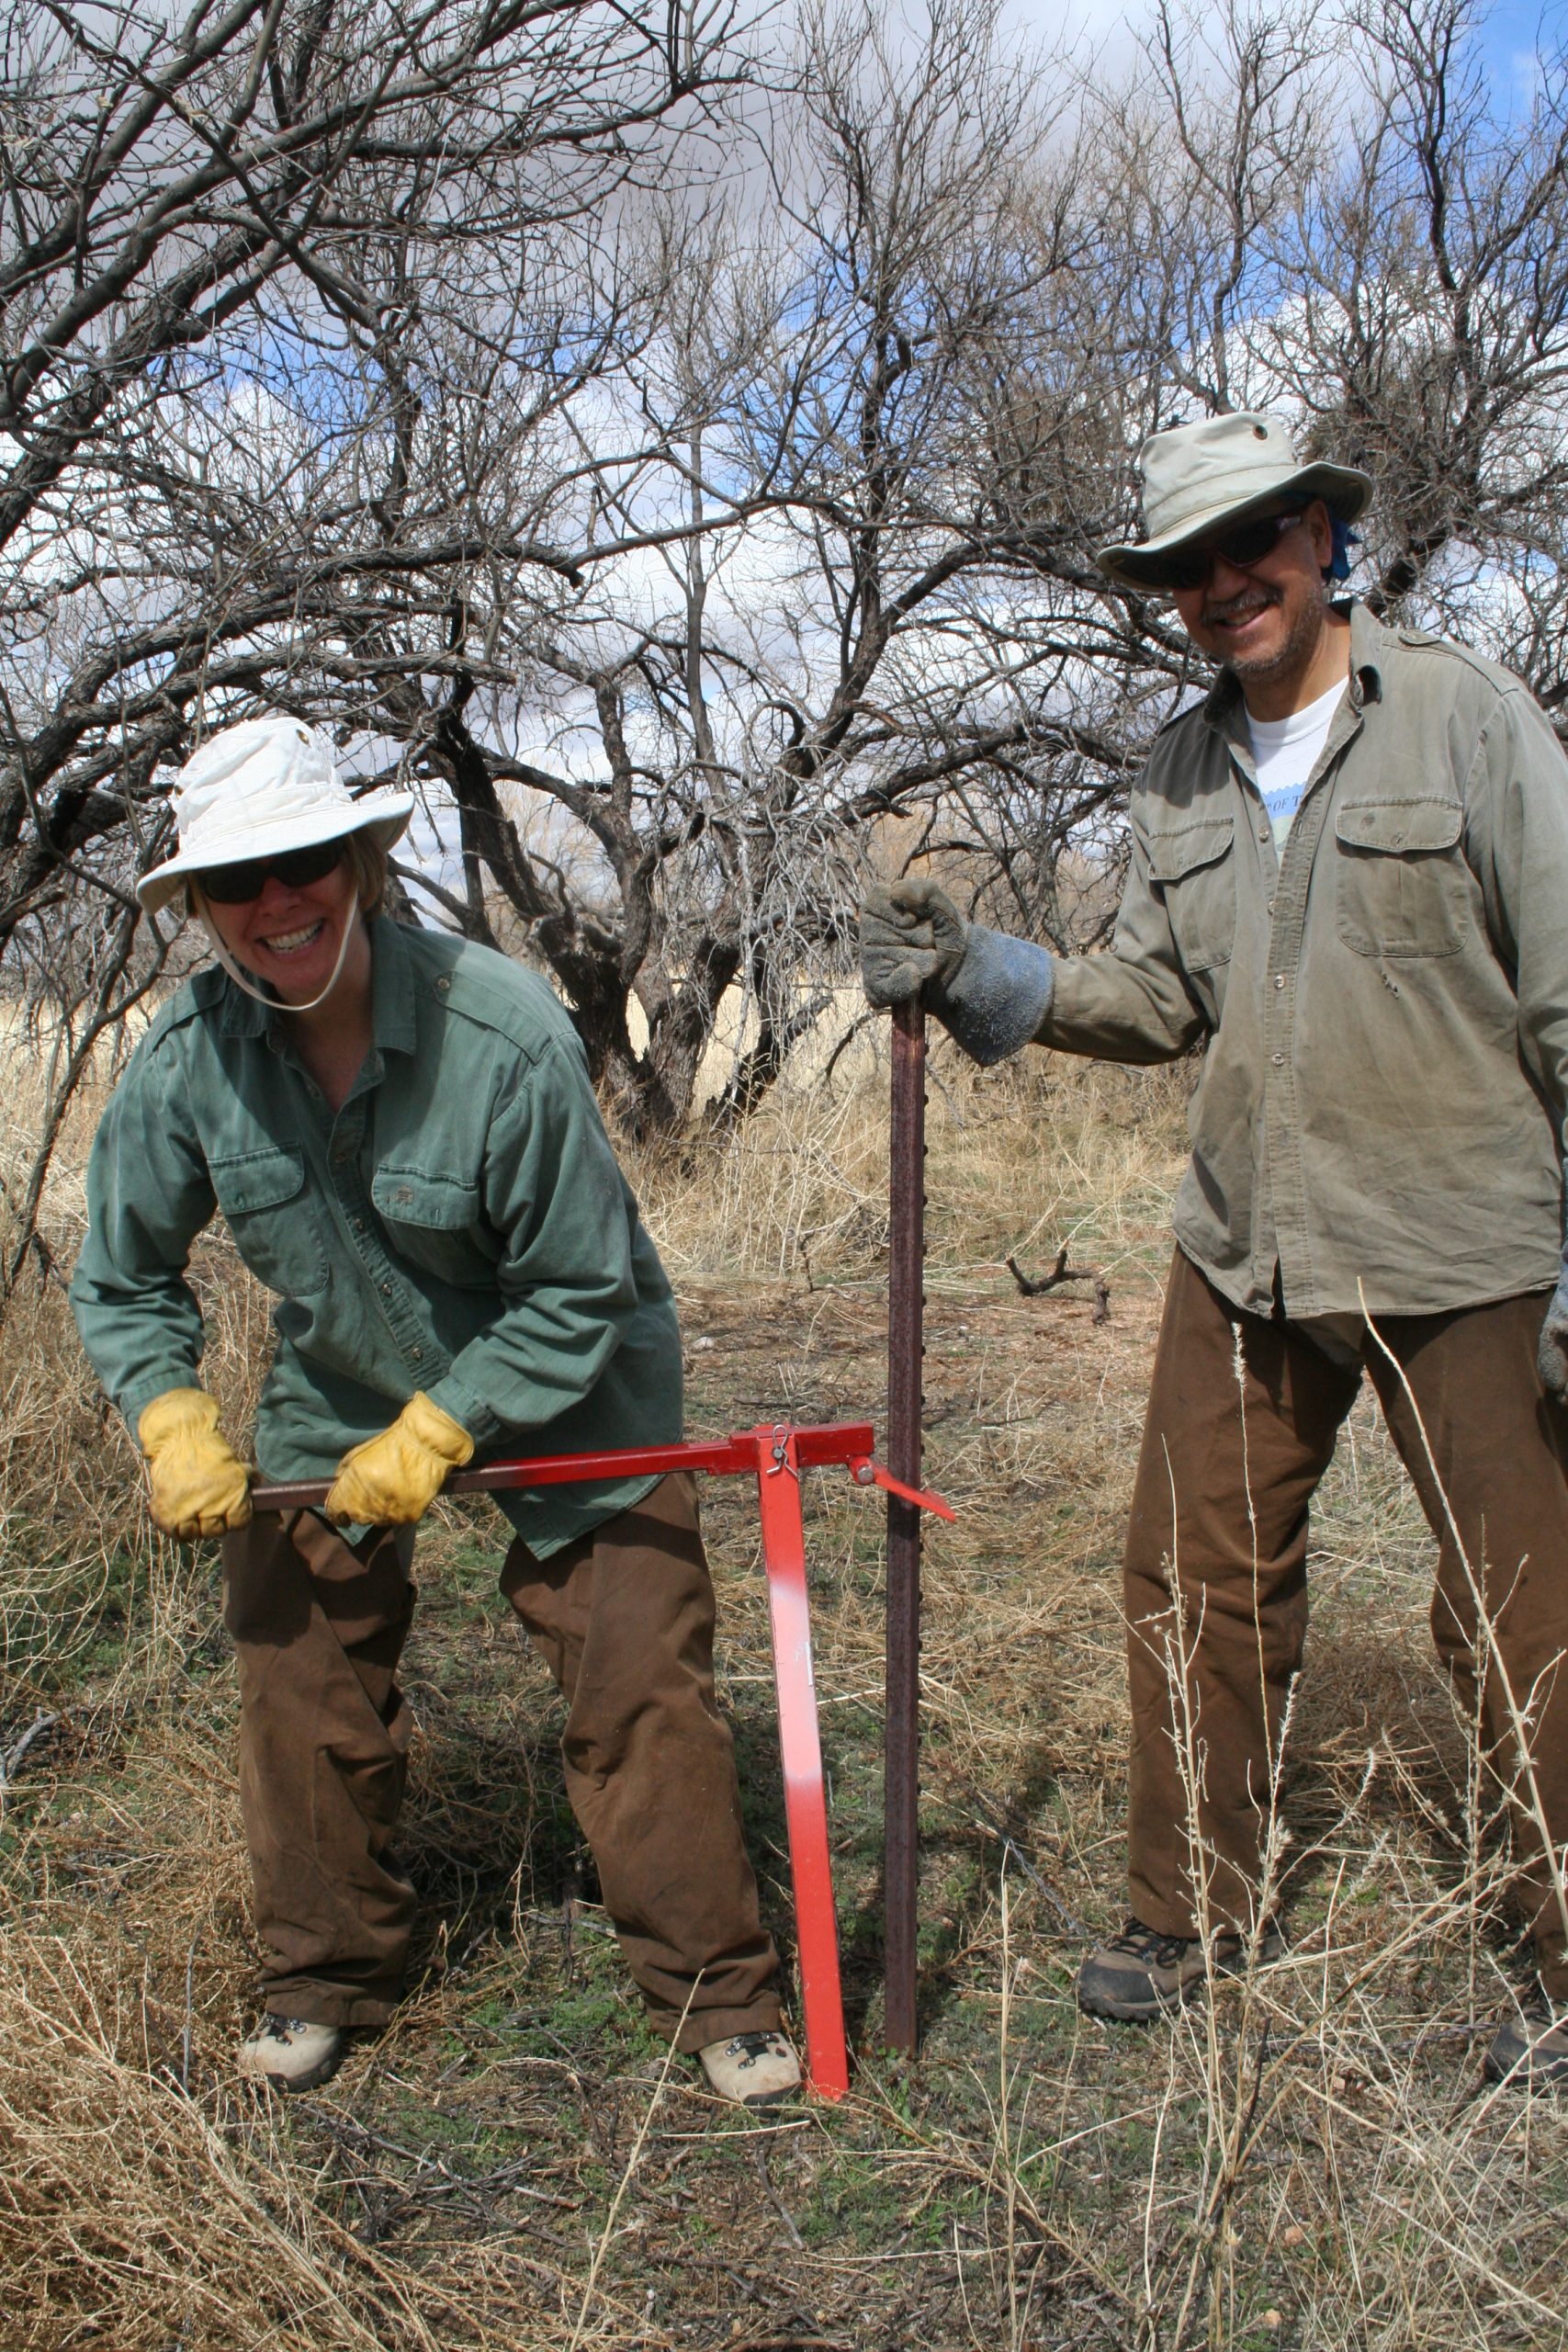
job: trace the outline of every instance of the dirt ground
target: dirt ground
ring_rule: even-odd
[[[1283,1775],[1292,1957],[1153,2030],[1102,2026],[1079,2016],[1070,1987],[1086,1940],[1122,1917],[1125,1721],[1116,1567],[1179,1165],[1179,1103],[1117,1073],[1112,1092],[1055,1080],[933,1091],[926,1473],[961,1514],[928,1534],[923,1605],[919,2055],[894,2059],[881,2046],[882,1508],[836,1471],[806,1480],[815,1645],[852,2064],[850,2098],[750,2114],[720,2107],[645,2029],[560,1789],[558,1702],[495,1590],[502,1524],[486,1504],[451,1508],[423,1542],[407,1678],[420,1725],[403,1855],[423,1898],[414,1979],[405,2010],[321,2092],[287,2104],[244,2092],[231,2073],[252,1965],[233,1775],[233,1695],[210,1551],[162,1544],[137,1518],[87,1521],[96,1496],[130,1492],[133,1466],[47,1301],[6,1390],[17,1447],[6,1491],[0,1838],[0,2352],[239,2352],[239,2346],[723,2346],[740,2352],[1064,2348],[1557,2346],[1568,2342],[1568,2104],[1483,2089],[1478,2057],[1517,1961],[1500,1882],[1470,1800],[1466,1746],[1426,1643],[1430,1544],[1369,1405],[1359,1406],[1316,1514],[1311,1656]],[[821,1107],[755,1141],[750,1176],[649,1167],[642,1188],[682,1295],[691,1435],[771,1420],[882,1417],[886,1273],[874,1120],[826,1129]],[[706,1487],[704,1522],[720,1597],[720,1668],[768,1920],[792,1962],[791,1907],[755,1497],[737,1479]],[[1107,1270],[1110,1323],[1077,1291],[1024,1300],[1000,1260],[1038,1272],[1069,1238],[1075,1263]],[[202,1277],[219,1300],[237,1413],[257,1338],[220,1249]],[[56,1452],[54,1485],[20,1469],[22,1439]],[[724,1247],[714,1238],[726,1198],[752,1204]],[[34,1376],[51,1331],[52,1387]]]

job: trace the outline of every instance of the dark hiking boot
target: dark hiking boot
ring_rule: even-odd
[[[1081,1964],[1076,1990],[1080,2007],[1090,2015],[1120,2021],[1145,2022],[1172,2010],[1201,1992],[1207,1974],[1201,1939],[1167,1936],[1131,1917],[1119,1934],[1096,1946]],[[1228,1931],[1213,1938],[1213,1973],[1234,1975],[1246,1966],[1251,1939]],[[1277,1960],[1285,1949],[1280,1929],[1270,1922],[1258,1941],[1257,1959],[1262,1964]]]
[[[1520,2089],[1568,2086],[1568,2011],[1554,2011],[1540,1984],[1520,1996],[1518,2010],[1500,2023],[1483,2062],[1487,2079]]]

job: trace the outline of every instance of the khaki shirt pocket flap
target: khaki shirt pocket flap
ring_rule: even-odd
[[[377,1210],[389,1223],[441,1231],[457,1231],[474,1227],[480,1218],[479,1187],[475,1181],[392,1167],[381,1167],[372,1179],[372,1198]]]
[[[275,1208],[298,1196],[304,1185],[303,1154],[287,1147],[271,1147],[210,1159],[209,1165],[213,1189],[225,1217]]]
[[[1199,820],[1149,836],[1147,850],[1150,881],[1157,885],[1170,885],[1201,868],[1217,862],[1233,847],[1234,817],[1225,815]]]
[[[1456,955],[1474,934],[1475,919],[1470,904],[1471,882],[1461,854],[1456,854],[1462,830],[1463,809],[1456,800],[1432,797],[1346,802],[1334,812],[1337,852],[1333,862],[1338,938],[1359,956],[1416,960]]]
[[[1205,817],[1151,833],[1147,849],[1150,884],[1160,891],[1181,967],[1189,978],[1216,969],[1231,960],[1236,923],[1236,890],[1233,815]]]
[[[1458,803],[1436,799],[1345,803],[1336,813],[1336,836],[1346,845],[1365,850],[1398,853],[1447,851],[1460,841],[1463,813]]]

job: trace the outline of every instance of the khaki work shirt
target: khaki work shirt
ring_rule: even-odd
[[[1391,630],[1350,605],[1350,680],[1281,852],[1259,795],[1240,690],[1230,677],[1163,731],[1131,797],[1132,868],[1110,953],[1060,961],[1040,1043],[1118,1061],[1160,1062],[1203,1042],[1203,1066],[1189,1112],[1193,1154],[1173,1217],[1179,1243],[1231,1302],[1254,1313],[1272,1311],[1277,1267],[1286,1313],[1436,1313],[1552,1284],[1562,1255],[1561,1124],[1568,1080],[1568,761],[1535,700],[1517,678],[1460,647],[1412,630]]]
[[[149,1400],[197,1381],[204,1327],[186,1271],[193,1238],[220,1211],[249,1271],[275,1295],[276,1349],[257,1412],[254,1450],[265,1476],[288,1480],[331,1476],[344,1450],[387,1425],[422,1388],[475,1438],[478,1458],[674,1442],[682,1434],[682,1358],[672,1292],[606,1138],[576,1032],[548,986],[500,954],[380,919],[371,923],[373,1049],[336,1114],[295,1054],[287,1026],[213,968],[197,974],[157,1017],[129,1063],[100,1123],[88,1168],[89,1229],[72,1283],[72,1301],[87,1353],[132,1428]],[[639,1498],[656,1481],[647,1476],[500,1494],[494,1498],[538,1557],[547,1555]]]

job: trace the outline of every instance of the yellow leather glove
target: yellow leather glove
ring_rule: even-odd
[[[220,1430],[217,1401],[200,1388],[179,1388],[165,1392],[144,1407],[137,1423],[137,1438],[148,1463],[151,1512],[157,1526],[166,1533],[188,1539],[217,1535],[245,1525],[251,1518],[250,1475]]]
[[[412,1523],[423,1518],[451,1469],[464,1467],[475,1453],[472,1436],[422,1392],[416,1392],[395,1422],[378,1434],[349,1450],[343,1457],[324,1506],[326,1516],[335,1522],[382,1526]]]

